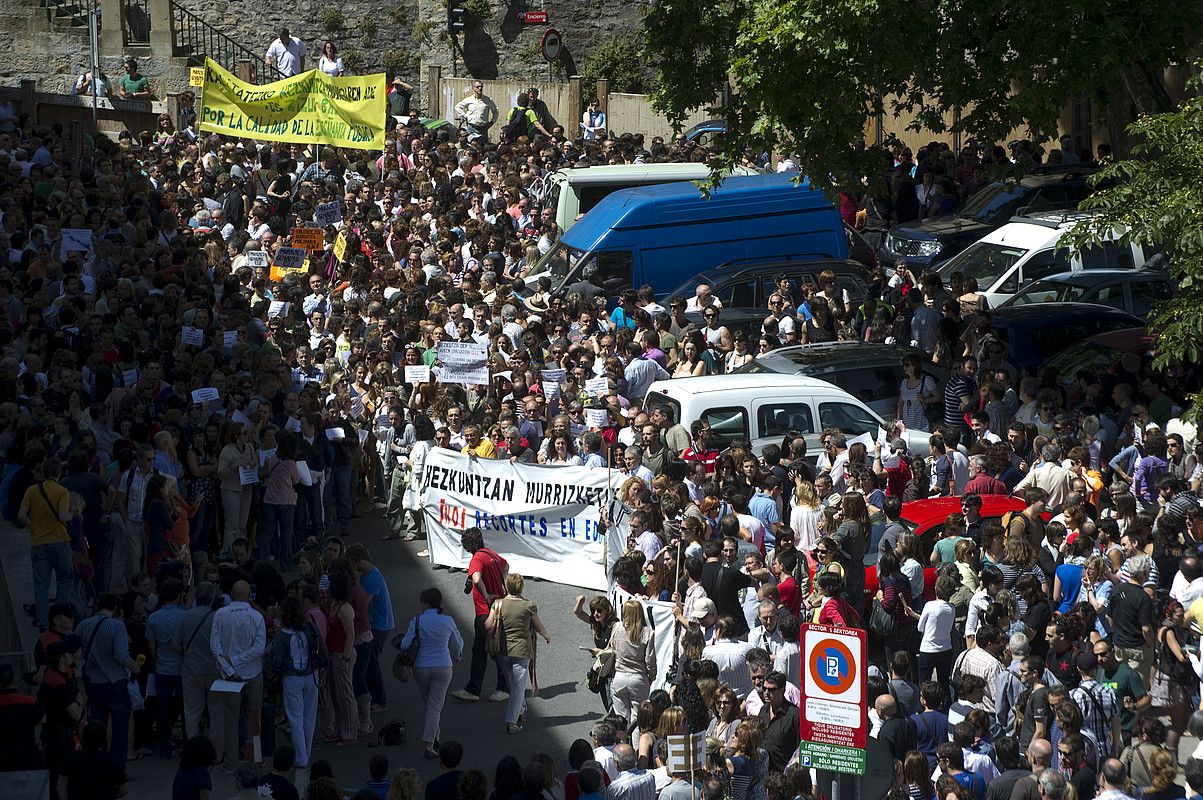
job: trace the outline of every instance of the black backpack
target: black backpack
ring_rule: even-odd
[[[516,105],[511,111],[506,123],[502,129],[502,136],[505,141],[512,143],[522,136],[529,135],[533,127],[527,114],[527,109]]]
[[[306,675],[329,665],[329,655],[324,641],[314,625],[307,620],[304,627],[308,648],[308,669],[303,672],[296,670],[291,662],[290,653],[291,638],[296,634],[289,634],[282,631],[278,632],[270,654],[272,668],[278,675]]]

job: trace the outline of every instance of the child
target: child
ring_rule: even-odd
[[[388,776],[389,770],[389,760],[387,756],[382,754],[375,754],[370,759],[368,765],[370,779],[364,788],[373,791],[379,796],[380,800],[386,800],[391,783]]]

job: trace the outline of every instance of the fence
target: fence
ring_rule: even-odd
[[[649,139],[653,136],[671,137],[673,130],[667,119],[654,111],[649,95],[609,92],[607,81],[598,81],[597,87],[585,87],[580,77],[574,77],[567,82],[536,82],[508,80],[492,80],[485,82],[484,94],[494,101],[503,120],[515,104],[519,93],[535,86],[556,123],[563,126],[568,138],[580,138],[580,121],[587,99],[596,95],[607,116],[607,127],[614,132],[641,132]],[[454,105],[469,94],[475,79],[445,77],[435,66],[429,71],[427,101],[431,116],[454,120]],[[710,118],[701,109],[684,122],[684,128]]]
[[[62,124],[65,128],[78,121],[86,131],[91,128],[93,97],[35,92],[36,81],[23,79],[20,88],[0,87],[0,98],[12,101],[17,115],[28,114],[33,125],[46,126]],[[128,131],[135,135],[142,130],[156,131],[158,115],[169,112],[175,101],[173,96],[168,102],[153,100],[125,100],[113,98],[97,98],[97,126],[100,132],[115,136],[122,131]]]

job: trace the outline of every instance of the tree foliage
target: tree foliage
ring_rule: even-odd
[[[858,146],[877,111],[907,110],[925,129],[944,131],[946,110],[961,109],[956,128],[971,138],[994,143],[1022,125],[1041,136],[1054,133],[1058,114],[1068,99],[1089,94],[1101,103],[1122,85],[1139,111],[1165,110],[1156,77],[1167,63],[1183,54],[1203,21],[1203,4],[1144,3],[1127,0],[694,0],[657,0],[644,19],[648,58],[657,71],[656,107],[678,123],[697,108],[709,108],[729,124],[720,159],[729,166],[747,149],[759,151],[789,141],[801,155],[803,170],[819,185],[830,186],[871,171],[878,156]]]
[[[1141,117],[1127,129],[1136,141],[1130,159],[1109,164],[1091,179],[1097,184],[1114,183],[1098,189],[1082,206],[1096,211],[1096,215],[1071,229],[1068,239],[1074,249],[1097,243],[1111,231],[1124,230],[1124,240],[1163,246],[1176,286],[1174,298],[1156,305],[1149,328],[1157,333],[1155,368],[1183,368],[1197,375],[1203,344],[1203,97],[1196,95],[1171,112]],[[1203,391],[1186,398],[1196,415],[1203,404]],[[1203,89],[1203,80],[1193,79],[1193,89]]]

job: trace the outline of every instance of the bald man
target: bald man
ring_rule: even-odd
[[[1017,781],[1012,792],[1010,800],[1041,800],[1038,779],[1041,774],[1051,766],[1052,752],[1052,745],[1048,740],[1036,738],[1032,740],[1027,750],[1027,759],[1033,773]]]
[[[917,731],[914,722],[908,718],[899,716],[895,698],[888,694],[878,696],[875,702],[875,710],[882,721],[877,738],[889,751],[894,759],[904,762],[907,752],[918,749]]]
[[[263,662],[266,643],[266,630],[263,615],[250,605],[250,584],[241,580],[235,583],[230,592],[231,602],[214,613],[210,642],[223,682],[243,685],[241,691],[209,691],[209,706],[211,721],[211,737],[221,761],[232,770],[240,760],[239,722],[242,701],[247,703],[252,715],[251,734],[257,736],[259,715],[263,697]]]

